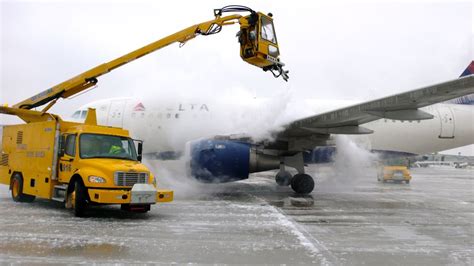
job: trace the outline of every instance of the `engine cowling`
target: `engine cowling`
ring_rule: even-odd
[[[191,175],[198,180],[202,182],[214,182],[218,183],[235,181],[245,179],[247,179],[250,173],[264,171],[274,169],[278,169],[280,162],[277,156],[268,155],[257,152],[254,146],[248,143],[236,141],[207,139],[191,142],[189,145],[189,155]]]

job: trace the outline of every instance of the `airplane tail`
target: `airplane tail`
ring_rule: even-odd
[[[470,105],[474,105],[474,94],[472,94],[464,96],[448,101],[448,103],[457,104]],[[471,62],[467,67],[462,73],[460,76],[460,78],[466,76],[474,74],[474,61],[471,61]]]
[[[471,61],[471,62],[460,76],[461,77],[467,76],[473,74],[474,72],[474,61]]]

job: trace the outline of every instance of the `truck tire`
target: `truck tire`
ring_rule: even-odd
[[[73,205],[74,215],[77,217],[84,217],[85,215],[85,211],[87,207],[87,190],[80,179],[75,181],[73,200],[74,201]]]
[[[11,180],[11,193],[12,199],[16,202],[32,202],[35,200],[35,196],[29,195],[23,193],[23,178],[18,174],[14,174],[14,175]]]

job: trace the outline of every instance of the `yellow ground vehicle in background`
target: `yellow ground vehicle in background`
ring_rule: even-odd
[[[283,71],[284,64],[279,61],[279,51],[271,14],[267,15],[242,6],[228,6],[214,10],[215,19],[194,25],[87,71],[10,107],[0,105],[0,113],[14,115],[24,120],[27,124],[5,126],[3,132],[0,166],[0,183],[9,185],[12,191],[12,198],[16,201],[32,201],[37,197],[64,202],[67,208],[73,208],[76,216],[83,216],[88,204],[121,204],[123,209],[142,212],[148,211],[151,203],[172,201],[174,191],[166,190],[157,190],[155,178],[141,162],[142,143],[138,142],[137,149],[127,130],[97,125],[95,110],[89,109],[85,122],[79,123],[64,121],[58,116],[47,112],[60,98],[68,98],[92,87],[98,82],[98,77],[143,56],[176,42],[183,44],[199,35],[211,35],[220,32],[223,26],[239,23],[241,28],[238,34],[240,46],[240,54],[243,60],[266,71],[271,71],[275,77],[288,78],[288,71]],[[236,14],[222,17],[225,12],[251,12],[247,17]],[[40,111],[30,110],[48,104]]]
[[[412,178],[408,169],[406,166],[402,166],[398,165],[399,166],[385,166],[381,167],[377,175],[377,180],[380,182],[386,182],[390,181],[395,182],[400,182],[410,183],[411,178]]]
[[[394,158],[387,158],[381,161],[381,165],[378,167],[377,178],[378,182],[395,182],[400,183],[404,182],[408,184],[412,178],[410,172],[408,168],[409,164],[409,159],[401,157],[396,157]]]

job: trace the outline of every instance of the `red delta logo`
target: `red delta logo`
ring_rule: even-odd
[[[136,111],[145,111],[145,109],[146,109],[142,103],[140,103],[136,105],[133,110]]]

